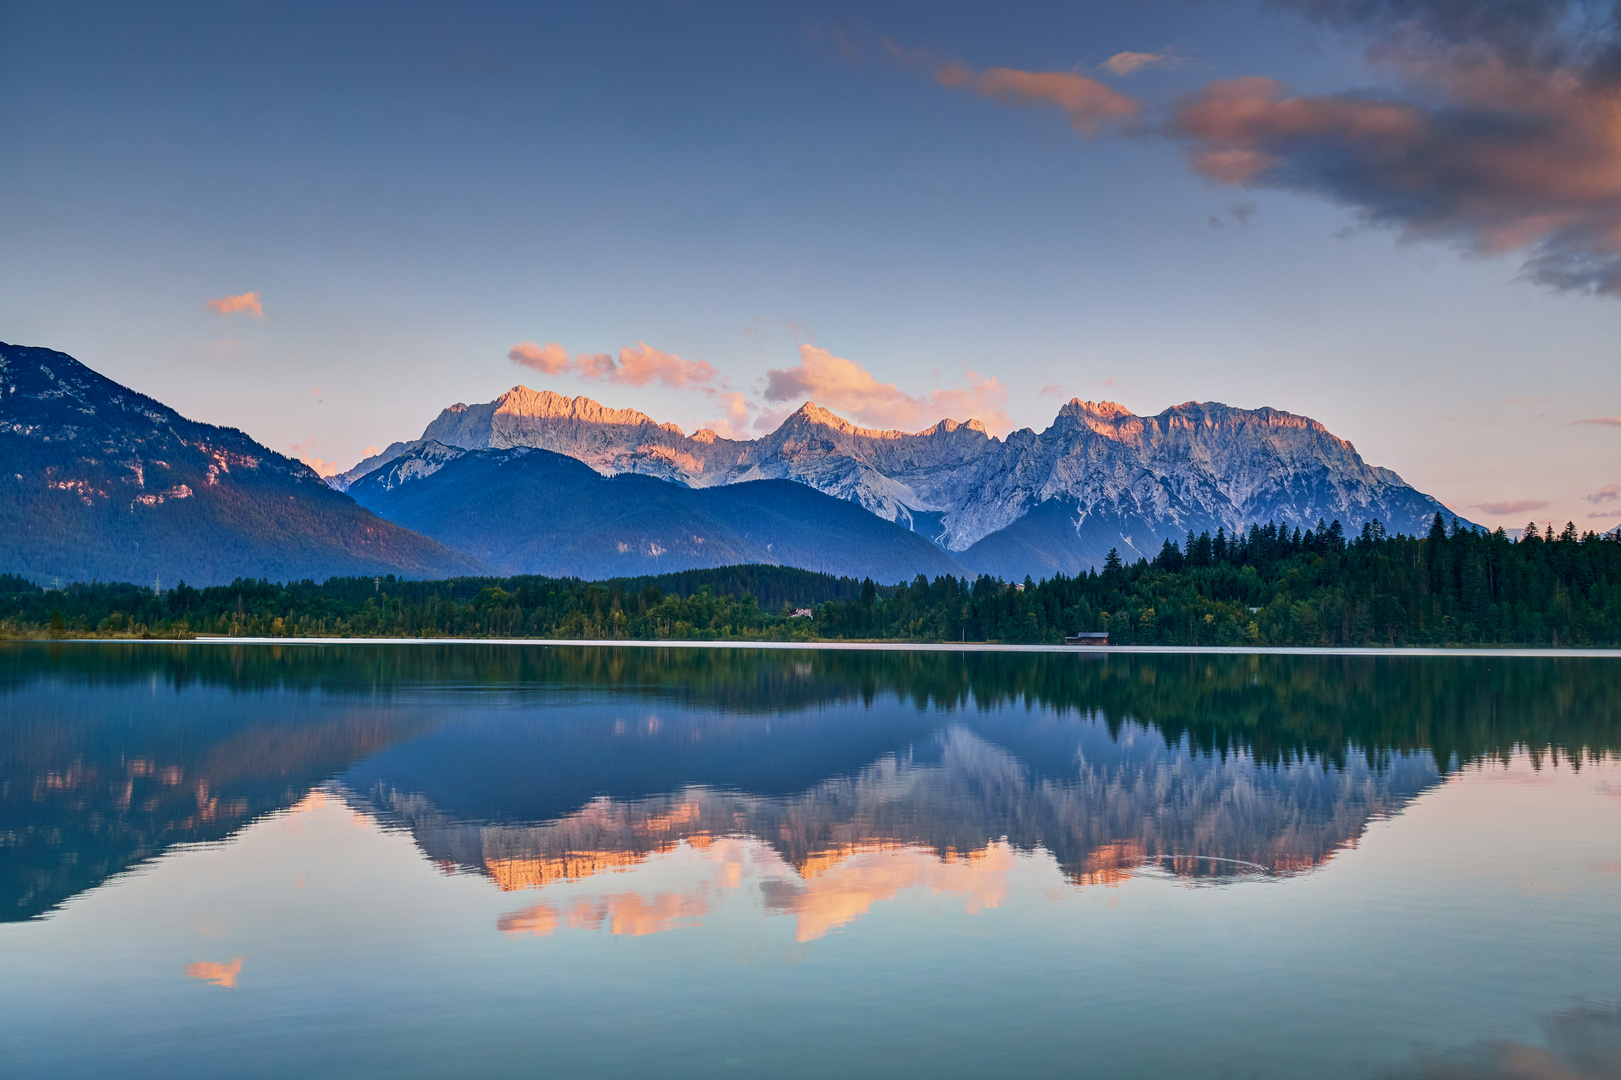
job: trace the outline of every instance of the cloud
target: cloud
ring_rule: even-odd
[[[1597,519],[1601,520],[1621,518],[1621,510],[1613,511],[1598,511],[1590,512],[1586,515],[1588,519]]]
[[[716,393],[716,401],[722,411],[720,416],[704,425],[724,438],[733,439],[746,438],[748,421],[753,407],[747,400],[746,395],[740,392]]]
[[[508,357],[513,363],[532,368],[549,375],[569,374],[582,379],[637,386],[658,382],[673,388],[704,385],[713,382],[718,372],[707,362],[686,360],[676,355],[657,350],[639,341],[636,346],[620,348],[617,361],[608,353],[579,353],[571,360],[561,345],[552,342],[542,346],[532,342],[521,342],[509,348]]]
[[[513,363],[529,367],[550,375],[560,374],[568,368],[570,362],[566,350],[556,343],[551,343],[541,346],[533,342],[519,342],[508,351],[508,357]]]
[[[1621,484],[1609,484],[1603,486],[1595,493],[1583,496],[1584,500],[1596,505],[1621,500]]]
[[[224,314],[243,312],[260,319],[265,318],[258,290],[241,294],[231,295],[206,301],[206,306],[217,313]]]
[[[313,436],[290,445],[289,449],[292,454],[296,455],[299,461],[309,467],[324,479],[337,474],[341,469],[336,463],[327,461],[312,455],[312,451],[317,439]]]
[[[662,352],[639,342],[637,346],[620,349],[618,370],[610,377],[612,381],[638,386],[657,381],[672,387],[711,382],[716,374],[714,367],[704,361],[688,361],[672,354]]]
[[[965,89],[1005,104],[1023,106],[1054,105],[1068,114],[1072,128],[1084,134],[1093,134],[1107,124],[1133,118],[1140,108],[1135,100],[1119,93],[1096,79],[1068,72],[1046,72],[997,67],[976,71],[959,62],[948,62],[935,71],[935,80],[946,87]]]
[[[1475,504],[1475,508],[1495,516],[1501,516],[1521,513],[1545,509],[1550,505],[1547,501],[1537,500],[1516,500],[1512,501],[1486,502],[1479,504]]]
[[[1519,254],[1525,278],[1559,289],[1621,295],[1621,80],[1621,34],[1613,13],[1581,19],[1574,1],[1461,3],[1451,0],[1286,0],[1279,4],[1368,40],[1366,58],[1393,74],[1402,92],[1355,92],[1296,97],[1271,78],[1241,78],[1212,83],[1178,104],[1166,131],[1188,142],[1193,169],[1217,183],[1246,188],[1275,188],[1323,196],[1349,208],[1365,223],[1396,228],[1408,239],[1444,242],[1478,255]]]
[[[767,370],[766,400],[774,402],[810,399],[828,408],[848,414],[868,426],[890,428],[913,428],[926,426],[944,418],[981,420],[990,428],[1005,430],[1011,425],[1003,406],[1007,394],[998,380],[967,371],[967,389],[937,389],[922,397],[907,394],[892,383],[881,383],[869,372],[852,361],[832,355],[828,350],[807,343],[800,345],[800,363],[792,368]]]
[[[1174,49],[1167,49],[1154,52],[1133,52],[1127,51],[1114,54],[1099,66],[1117,76],[1129,76],[1141,70],[1154,67],[1165,68],[1173,68],[1181,66],[1185,61]]]
[[[1621,416],[1613,417],[1600,417],[1583,419],[1575,421],[1576,424],[1608,426],[1612,426],[1621,427]]]

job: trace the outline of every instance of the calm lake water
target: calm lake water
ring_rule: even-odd
[[[1621,659],[881,653],[462,645],[304,646],[21,644],[0,646],[0,1072],[9,1077],[1618,1077],[1621,1068]]]

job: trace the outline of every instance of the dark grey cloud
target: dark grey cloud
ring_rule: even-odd
[[[1285,189],[1328,197],[1371,224],[1395,227],[1411,239],[1448,243],[1482,255],[1518,254],[1527,278],[1557,289],[1621,295],[1621,5],[1569,0],[1274,0],[1272,6],[1291,10],[1365,41],[1367,59],[1397,75],[1400,93],[1351,92],[1297,97],[1273,79],[1249,78],[1213,83],[1178,104],[1169,131],[1188,142],[1194,168],[1212,180],[1237,187]]]

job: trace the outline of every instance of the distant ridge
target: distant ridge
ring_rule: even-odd
[[[706,429],[689,436],[636,410],[609,409],[592,400],[518,386],[489,403],[445,409],[417,440],[396,443],[333,481],[343,488],[429,442],[460,449],[539,448],[572,457],[604,475],[639,474],[706,489],[771,478],[797,481],[921,534],[972,570],[1014,579],[1098,567],[1111,548],[1128,558],[1153,557],[1167,538],[1180,542],[1188,532],[1237,530],[1268,521],[1303,530],[1336,519],[1350,532],[1375,519],[1392,532],[1424,533],[1435,513],[1454,516],[1435,499],[1410,487],[1395,472],[1365,464],[1353,446],[1313,419],[1270,408],[1245,410],[1217,403],[1187,402],[1152,416],[1139,416],[1117,403],[1071,400],[1043,432],[1024,429],[995,439],[976,421],[943,420],[917,433],[861,428],[808,401],[770,434],[754,440],[728,440]]]
[[[478,563],[378,517],[327,485],[308,467],[261,445],[238,430],[194,422],[154,400],[107,379],[61,351],[0,344],[0,569],[45,581],[119,580],[172,585],[182,579],[193,585],[225,583],[239,576],[285,580],[393,573],[413,577],[437,577],[479,571]]]
[[[936,545],[855,505],[785,480],[764,480],[698,490],[657,478],[633,474],[607,478],[571,457],[527,447],[468,451],[429,441],[352,484],[349,494],[380,515],[471,555],[499,572],[604,579],[751,563],[790,566],[837,576],[868,577],[890,584],[917,576],[965,575],[969,572]]]

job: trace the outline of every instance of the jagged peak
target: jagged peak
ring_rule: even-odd
[[[916,436],[930,436],[941,432],[948,433],[964,428],[986,435],[986,430],[981,420],[975,419],[960,422],[947,418],[917,432],[907,432],[895,429],[872,429],[860,427],[811,401],[807,401],[778,427],[782,430],[797,422],[832,428],[842,434],[871,439],[895,440]]]
[[[540,419],[564,419],[595,423],[626,425],[651,424],[680,434],[680,429],[671,424],[658,424],[650,417],[634,409],[612,409],[584,395],[571,398],[548,390],[537,391],[519,384],[493,401],[495,414]]]
[[[1060,415],[1087,415],[1109,420],[1132,417],[1136,415],[1128,408],[1118,403],[1110,401],[1093,401],[1073,398],[1060,411]]]
[[[1232,406],[1216,401],[1188,401],[1168,408],[1158,415],[1162,417],[1198,415],[1208,420],[1218,420],[1234,418],[1251,419],[1268,427],[1295,428],[1330,436],[1340,443],[1346,441],[1332,434],[1321,422],[1306,416],[1267,406],[1250,409]]]

